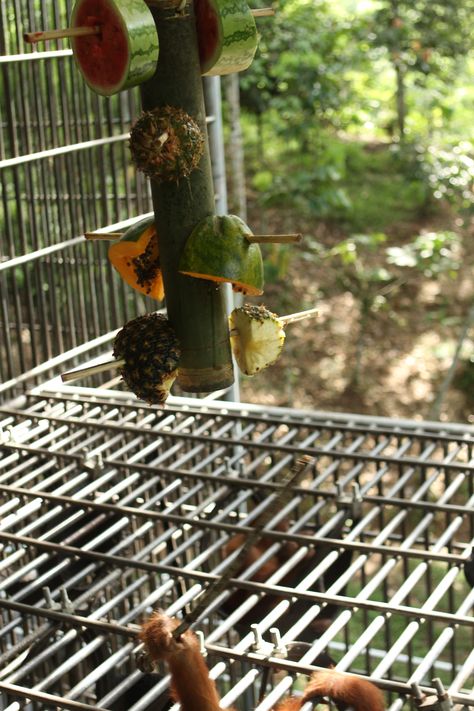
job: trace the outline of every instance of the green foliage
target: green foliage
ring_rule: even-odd
[[[252,179],[252,185],[259,193],[258,201],[263,207],[278,206],[296,210],[302,214],[313,217],[327,217],[345,214],[351,205],[342,186],[342,181],[345,176],[345,149],[343,143],[320,137],[316,145],[303,158],[299,150],[288,149],[280,154],[273,170],[259,170]]]
[[[451,231],[440,231],[420,234],[409,244],[399,247],[391,247],[387,248],[388,263],[407,268],[416,268],[426,276],[431,277],[447,272],[451,277],[455,277],[461,265],[461,240],[459,235]]]
[[[384,252],[379,249],[387,240],[386,234],[381,233],[358,234],[341,241],[326,252],[325,256],[337,270],[336,281],[343,290],[350,291],[361,303],[363,311],[370,311],[375,308],[379,308],[385,301],[381,288],[394,280],[396,275],[390,272],[379,258],[384,259]]]
[[[281,0],[277,14],[262,34],[258,53],[249,70],[241,75],[240,80],[242,105],[254,114],[262,114],[272,109],[277,110],[282,119],[279,127],[286,135],[290,133],[300,141],[308,141],[307,133],[315,124],[328,123],[338,125],[342,116],[340,108],[349,101],[350,83],[345,76],[346,70],[357,61],[361,63],[365,61],[364,56],[357,54],[353,39],[353,26],[340,20],[331,12],[329,4],[323,0],[308,2],[304,0]]]
[[[381,0],[370,22],[370,38],[374,46],[387,48],[393,61],[401,63],[403,66],[419,73],[420,77],[433,73],[452,75],[455,66],[442,60],[454,60],[465,55],[473,46],[473,39],[471,27],[474,8],[474,0]]]
[[[474,144],[465,141],[453,146],[442,149],[431,145],[422,157],[422,168],[433,197],[438,200],[443,199],[463,209],[471,210],[474,206]]]

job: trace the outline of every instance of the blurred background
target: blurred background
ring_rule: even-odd
[[[473,421],[474,385],[473,234],[474,118],[472,0],[346,0],[336,3],[313,0],[279,0],[275,17],[260,21],[261,40],[258,55],[248,71],[240,74],[240,108],[230,85],[236,78],[223,78],[230,211],[241,212],[246,201],[249,225],[256,231],[303,231],[303,244],[265,246],[267,288],[260,302],[281,315],[319,304],[321,318],[288,327],[284,353],[275,366],[241,384],[241,399],[279,405],[362,412],[390,416]],[[246,188],[238,173],[239,148],[243,150]],[[236,141],[236,117],[240,110],[242,142]]]

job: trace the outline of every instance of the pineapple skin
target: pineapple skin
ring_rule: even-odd
[[[113,353],[115,358],[125,360],[125,365],[119,370],[129,389],[139,398],[150,404],[163,404],[167,398],[172,385],[177,376],[180,356],[180,349],[178,340],[166,317],[161,314],[152,313],[137,318],[130,321],[119,331],[114,340]]]

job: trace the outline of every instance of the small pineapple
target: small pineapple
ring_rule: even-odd
[[[172,385],[177,376],[180,356],[180,348],[178,340],[166,317],[156,313],[151,313],[134,319],[126,324],[117,334],[114,341],[113,354],[116,359],[124,360],[125,364],[121,366],[120,372],[126,384],[135,395],[150,404],[163,404],[168,396]]]
[[[205,141],[203,133],[194,119],[180,108],[167,106],[143,112],[132,127],[130,134],[130,146],[131,156],[136,168],[157,182],[168,181],[177,181],[181,178],[189,176],[199,163],[203,154]]]
[[[233,354],[240,369],[245,375],[253,375],[276,362],[282,351],[285,339],[285,333],[282,320],[263,306],[257,306],[247,304],[233,310],[229,317],[231,347]]]

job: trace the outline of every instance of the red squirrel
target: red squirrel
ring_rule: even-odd
[[[182,711],[223,711],[220,705],[220,699],[214,681],[210,679],[208,669],[200,650],[199,641],[194,633],[188,629],[179,639],[174,639],[172,632],[179,625],[179,621],[171,618],[160,612],[155,612],[141,628],[140,638],[153,661],[166,661],[171,674],[171,695],[173,700],[181,704]],[[302,696],[288,698],[276,706],[273,711],[298,711],[306,702],[324,697],[332,699],[340,711],[348,707],[356,711],[385,711],[385,705],[383,696],[379,689],[372,683],[354,676],[342,674],[334,670],[314,672],[304,691]],[[229,707],[226,711],[236,711]]]
[[[307,551],[306,556],[279,581],[281,586],[295,587],[311,572],[333,548],[321,545]],[[293,541],[281,541],[278,550],[250,576],[250,580],[256,582],[264,582],[284,565],[297,551],[300,544]],[[244,614],[234,626],[240,634],[252,624],[262,620],[282,598],[271,594],[265,594],[251,609]],[[349,549],[340,553],[337,558],[320,578],[310,588],[315,591],[324,592],[349,568],[353,552]],[[326,630],[341,609],[329,603],[309,625],[307,629],[300,632],[300,641],[311,642]],[[262,558],[267,551],[275,542],[273,538],[263,535],[245,554],[240,556],[241,566],[238,574]],[[304,615],[312,605],[310,601],[299,600],[294,602],[279,620],[278,625],[281,632],[285,632]],[[228,615],[248,599],[250,592],[237,588],[221,605],[222,612]],[[224,561],[245,543],[246,534],[241,533],[234,536],[224,545],[222,557]],[[286,518],[275,525],[273,530],[284,533],[288,532],[291,523]],[[335,537],[342,536],[342,524],[331,534]],[[312,531],[304,529],[302,533],[310,536]],[[345,595],[345,587],[338,592]]]

